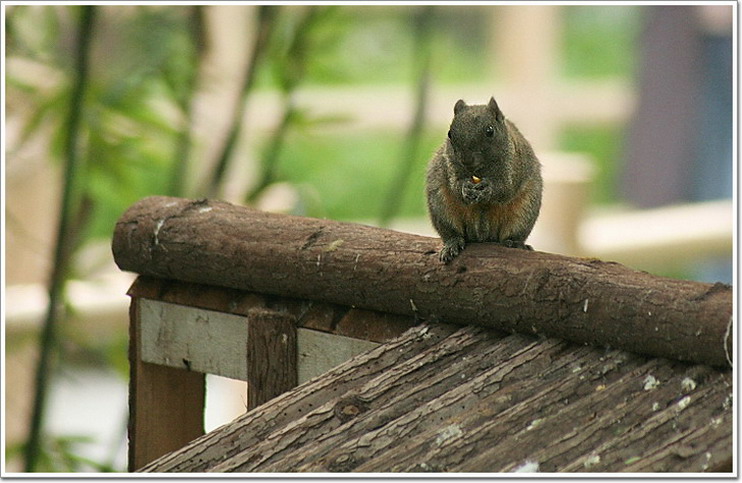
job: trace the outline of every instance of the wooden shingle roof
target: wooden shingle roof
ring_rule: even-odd
[[[507,335],[485,328],[425,324],[412,328],[400,337],[367,352],[249,412],[238,419],[149,464],[144,472],[510,472],[689,472],[732,471],[732,371],[585,346],[524,335]]]

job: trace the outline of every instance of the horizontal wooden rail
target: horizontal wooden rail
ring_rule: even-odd
[[[669,279],[634,270],[616,263],[507,248],[492,244],[472,244],[449,265],[441,265],[436,255],[441,243],[436,239],[354,224],[262,212],[218,201],[151,197],[134,204],[118,221],[113,240],[114,259],[121,269],[152,276],[328,302],[451,323],[484,325],[509,332],[541,334],[581,343],[612,347],[651,355],[716,365],[732,363],[732,289],[726,285]]]

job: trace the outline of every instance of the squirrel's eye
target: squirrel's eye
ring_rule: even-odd
[[[494,129],[493,126],[487,126],[485,133],[487,137],[492,137],[494,133]]]

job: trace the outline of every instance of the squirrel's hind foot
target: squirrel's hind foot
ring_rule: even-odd
[[[439,254],[439,260],[445,264],[448,264],[454,258],[459,255],[464,248],[465,242],[463,238],[453,238],[455,239],[445,240],[444,245]]]
[[[511,240],[507,239],[500,243],[501,245],[512,248],[516,248],[523,249],[531,251],[533,251],[533,247],[532,246],[527,244],[526,245],[524,241],[519,241]]]

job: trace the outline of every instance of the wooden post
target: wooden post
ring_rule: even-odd
[[[132,297],[130,313],[130,377],[129,470],[136,471],[164,454],[178,449],[203,434],[203,419],[205,395],[205,372],[248,381],[247,409],[252,409],[296,386],[298,374],[296,317],[292,314],[263,308],[261,299],[233,291],[203,286],[185,286],[176,282],[139,278],[129,292]]]
[[[205,399],[205,374],[142,362],[141,357],[140,328],[141,322],[139,306],[140,298],[134,297],[131,302],[130,313],[130,340],[129,353],[130,375],[129,410],[129,471],[134,471],[161,456],[182,447],[192,440],[204,434],[203,423],[203,415]]]
[[[297,330],[294,318],[286,314],[270,311],[253,311],[249,317],[247,343],[247,409],[250,410],[291,389],[297,385]]]

